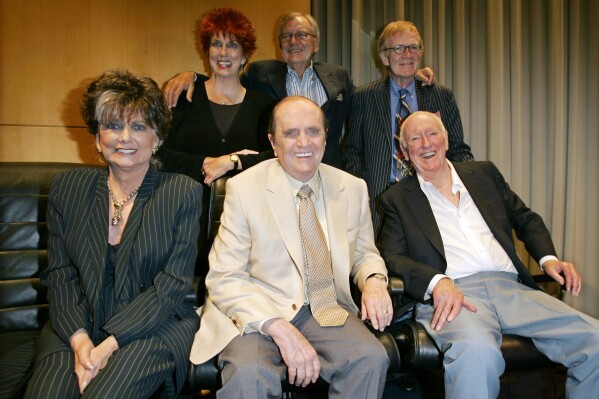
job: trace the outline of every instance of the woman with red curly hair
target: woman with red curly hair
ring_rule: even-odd
[[[170,134],[158,154],[165,170],[185,174],[206,185],[224,175],[232,175],[262,160],[260,156],[249,157],[245,155],[272,150],[267,136],[268,124],[275,101],[268,95],[255,91],[245,89],[240,82],[241,73],[256,49],[256,35],[252,22],[240,11],[227,7],[218,7],[209,11],[201,18],[197,28],[199,46],[203,57],[210,67],[210,76],[198,75],[191,103],[182,99],[173,110],[173,121]],[[210,246],[206,237],[200,237],[200,249],[196,271],[203,274],[207,271],[207,256]],[[204,190],[201,236],[206,234],[207,215],[210,190],[206,186]]]

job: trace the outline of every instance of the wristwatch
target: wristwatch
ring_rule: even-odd
[[[380,273],[374,273],[370,275],[365,279],[367,280],[372,277],[375,278],[382,280],[385,280],[383,281],[387,282],[387,278],[384,274]]]
[[[234,165],[233,170],[237,170],[239,165],[239,158],[237,154],[231,154],[230,156],[230,160],[232,161]]]

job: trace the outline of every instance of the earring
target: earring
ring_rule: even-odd
[[[102,164],[106,162],[106,161],[103,156],[103,154],[100,148],[98,147],[96,147],[98,156],[98,160],[100,164]]]
[[[154,154],[155,156],[158,151],[158,148],[157,146],[153,148],[152,152],[153,156]]]

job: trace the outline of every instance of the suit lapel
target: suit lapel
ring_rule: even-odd
[[[415,81],[415,85],[417,100],[418,111],[423,111],[436,112],[436,110],[433,110],[431,104],[431,96],[427,94],[425,90],[420,81],[416,79]]]
[[[439,252],[445,260],[445,255],[441,235],[429,202],[425,195],[420,188],[418,179],[415,175],[407,179],[402,188],[406,197],[405,202],[414,216],[416,221],[433,247]]]
[[[89,216],[87,219],[84,236],[83,260],[88,263],[90,267],[81,270],[82,275],[81,277],[82,281],[85,286],[86,296],[89,302],[98,297],[97,293],[101,286],[103,281],[106,257],[106,251],[108,239],[108,192],[106,182],[107,173],[101,173],[96,182],[95,192],[93,201]],[[97,302],[90,302],[90,307],[95,314]]]
[[[138,272],[130,269],[128,264],[133,244],[136,240],[141,225],[144,207],[147,201],[151,196],[155,186],[156,177],[156,172],[151,166],[143,181],[128,218],[121,240],[117,256],[117,262],[115,272],[115,293],[118,295],[124,286],[128,273]]]
[[[498,212],[496,205],[488,201],[491,197],[488,193],[491,188],[485,184],[486,179],[478,175],[478,169],[472,168],[466,163],[452,163],[455,169],[465,186],[489,229],[511,259],[514,264],[521,262],[516,254],[512,236],[507,234],[496,221],[492,216]]]
[[[313,63],[314,70],[316,74],[321,82],[325,90],[327,97],[327,102],[336,99],[337,93],[339,87],[336,81],[332,77],[332,72],[328,69],[319,64]]]
[[[389,154],[392,150],[391,132],[392,130],[391,123],[390,90],[390,78],[388,77],[381,81],[381,83],[377,90],[373,92],[374,97],[373,99],[375,104],[374,109],[375,118],[382,122],[384,128],[380,133],[384,135],[384,139],[387,144]]]
[[[350,273],[349,269],[350,265],[348,239],[347,235],[348,207],[348,200],[345,186],[339,184],[339,179],[332,176],[326,168],[320,167],[320,173],[326,214],[330,253],[331,253],[332,267],[335,280],[340,281],[344,281]]]
[[[277,97],[278,102],[287,96],[286,84],[287,68],[287,64],[283,63],[278,67],[277,71],[268,74],[268,79]]]
[[[266,199],[279,230],[284,245],[301,275],[304,276],[304,266],[303,253],[299,228],[299,222],[292,191],[284,171],[277,161],[269,167],[268,172],[266,188]]]

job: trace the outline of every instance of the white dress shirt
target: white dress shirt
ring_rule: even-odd
[[[428,299],[437,283],[441,278],[448,277],[453,280],[468,276],[478,272],[491,271],[502,271],[518,274],[517,270],[508,255],[495,238],[475,204],[471,196],[453,167],[452,162],[447,161],[451,171],[452,184],[451,188],[453,195],[459,195],[459,202],[457,208],[429,182],[425,181],[421,176],[417,175],[421,188],[428,199],[442,238],[447,264],[446,274],[438,274],[430,281],[424,300]],[[541,259],[541,264],[550,259],[558,259],[552,256],[546,256]]]

